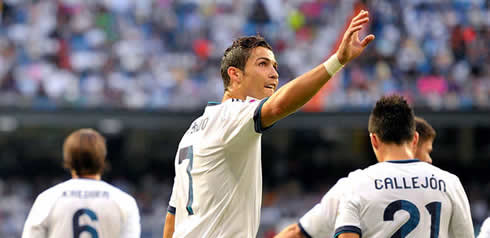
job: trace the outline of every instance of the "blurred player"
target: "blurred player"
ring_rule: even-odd
[[[458,177],[429,164],[413,159],[418,139],[418,134],[415,129],[415,122],[413,111],[403,98],[398,96],[382,97],[376,104],[369,118],[369,128],[371,144],[379,163],[362,170],[358,170],[349,174],[346,184],[348,189],[339,206],[339,214],[336,220],[335,237],[345,238],[398,237],[455,237],[459,238],[474,237],[472,221],[468,200],[461,183]]]
[[[340,200],[344,195],[346,184],[346,178],[341,178],[324,196],[319,204],[316,205],[302,217],[297,224],[293,224],[287,227],[274,238],[310,238],[333,237],[334,233],[335,223],[338,212],[338,208]],[[425,162],[432,163],[432,160],[430,156],[433,142],[436,136],[436,132],[429,123],[422,118],[418,117],[415,117],[416,129],[419,135],[419,139],[416,152],[415,157]]]
[[[490,217],[488,217],[483,223],[481,227],[480,232],[478,236],[478,238],[490,238]]]
[[[432,152],[432,148],[434,140],[436,136],[436,133],[432,126],[425,120],[424,119],[419,117],[415,117],[416,127],[416,131],[417,131],[419,135],[419,139],[416,152],[415,154],[415,158],[425,162],[432,163],[432,160],[430,154]]]
[[[101,180],[101,175],[105,166],[106,150],[105,139],[97,132],[91,129],[82,129],[74,132],[67,137],[63,146],[63,159],[64,167],[70,170],[72,178],[49,189],[40,194],[36,199],[25,223],[22,238],[58,238],[62,237],[79,238],[85,237],[98,238],[140,238],[140,220],[138,208],[134,198],[115,187]]]
[[[333,237],[334,233],[335,223],[340,199],[344,196],[347,178],[341,178],[324,196],[319,204],[316,205],[302,217],[298,223],[290,225],[274,237],[276,238],[316,238]]]
[[[194,121],[180,142],[175,161],[175,178],[164,230],[164,237],[210,237],[214,238],[225,237],[255,237],[258,231],[262,193],[261,149],[261,133],[279,120],[296,111],[313,97],[328,80],[345,64],[357,57],[374,38],[372,34],[359,41],[358,32],[369,19],[367,11],[361,11],[351,22],[336,53],[324,63],[284,85],[281,89],[275,92],[278,84],[277,62],[269,44],[261,37],[256,36],[239,38],[226,50],[221,63],[221,70],[225,91],[221,104],[208,104],[203,115]]]

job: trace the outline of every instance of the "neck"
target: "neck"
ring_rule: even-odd
[[[80,178],[89,179],[97,180],[101,180],[101,176],[100,174],[96,174],[80,175],[82,176],[77,175],[75,171],[71,171],[72,178],[76,179]]]
[[[405,160],[412,159],[414,158],[414,154],[412,150],[409,145],[409,144],[406,143],[402,145],[391,144],[387,145],[385,143],[385,148],[384,148],[379,152],[378,156],[378,160],[381,162],[396,160]]]
[[[246,96],[240,95],[238,95],[227,90],[227,92],[226,90],[223,96],[222,101],[223,102],[229,99],[233,98],[243,100],[247,99],[246,98]]]

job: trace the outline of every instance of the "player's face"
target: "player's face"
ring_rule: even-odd
[[[246,96],[255,97],[253,98],[262,99],[271,96],[275,91],[278,85],[278,80],[277,63],[274,55],[272,51],[266,48],[262,47],[257,47],[252,50],[251,54],[246,63],[242,80],[242,85],[244,88]]]
[[[432,151],[432,147],[433,141],[434,140],[430,139],[426,141],[421,143],[417,146],[417,149],[415,157],[422,161],[429,163],[432,163],[432,160],[430,154]]]

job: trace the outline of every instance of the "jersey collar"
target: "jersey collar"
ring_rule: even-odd
[[[207,106],[213,106],[221,104],[222,103],[218,102],[211,101],[207,103]]]
[[[248,96],[247,96],[245,100],[238,99],[234,98],[229,98],[228,100],[236,101],[240,101],[244,102],[242,101],[249,102],[258,101],[258,99]],[[211,106],[220,105],[221,103],[222,102],[209,101],[207,104],[207,106]]]
[[[407,163],[420,162],[420,160],[418,159],[409,159],[407,160],[393,160],[387,161],[385,162],[396,163]]]

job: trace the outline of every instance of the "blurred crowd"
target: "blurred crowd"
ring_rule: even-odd
[[[271,190],[265,188],[259,233],[258,238],[271,238],[287,225],[294,223],[303,215],[315,205],[336,181],[327,181],[323,186],[316,188],[316,192],[306,191],[299,181],[292,180]],[[34,180],[28,181],[24,178],[18,177],[4,180],[0,179],[0,238],[16,238],[21,237],[23,226],[28,213],[36,196],[45,189],[52,185],[62,182],[62,178],[50,177],[38,177]],[[171,192],[171,179],[162,181],[148,174],[139,182],[135,183],[123,178],[117,178],[110,182],[123,190],[128,192],[136,198],[140,210],[142,229],[142,238],[161,238],[162,236],[168,202]],[[482,222],[490,213],[487,201],[484,196],[490,197],[490,187],[478,183],[465,184],[470,201],[475,228],[477,231]]]
[[[490,109],[490,20],[489,1],[481,0],[279,0],[3,0],[0,33],[0,106],[11,106],[25,108],[123,108],[149,110],[199,110],[206,102],[219,100],[224,92],[219,72],[219,63],[225,48],[238,36],[260,33],[271,43],[278,58],[280,78],[283,84],[326,59],[334,50],[350,16],[361,7],[370,10],[371,22],[364,32],[375,33],[376,39],[363,56],[344,69],[314,103],[313,110],[337,110],[368,109],[380,95],[395,93],[403,94],[418,107],[425,107],[435,110]]]
[[[361,57],[343,69],[314,102],[313,109],[323,111],[368,109],[382,95],[395,93],[404,94],[416,107],[437,110],[461,110],[490,109],[490,13],[489,0],[189,0],[2,0],[1,5],[0,42],[0,106],[43,109],[72,108],[114,108],[152,110],[199,110],[206,102],[219,100],[224,92],[219,70],[219,63],[224,50],[238,36],[260,33],[271,43],[279,63],[280,83],[283,84],[325,60],[334,51],[351,15],[362,6],[370,11],[371,23],[362,33],[375,33],[376,39]],[[284,225],[294,222],[317,202],[335,181],[331,181],[320,188],[306,189],[296,180],[264,190],[260,237],[269,237]],[[0,238],[19,237],[27,214],[37,194],[63,179],[50,177],[29,178],[19,177],[0,180]],[[171,180],[159,180],[149,175],[137,182],[115,177],[111,182],[136,197],[142,218],[142,238],[161,237],[165,214],[171,190]],[[476,181],[463,181],[469,195],[475,226],[489,215],[490,186]]]

